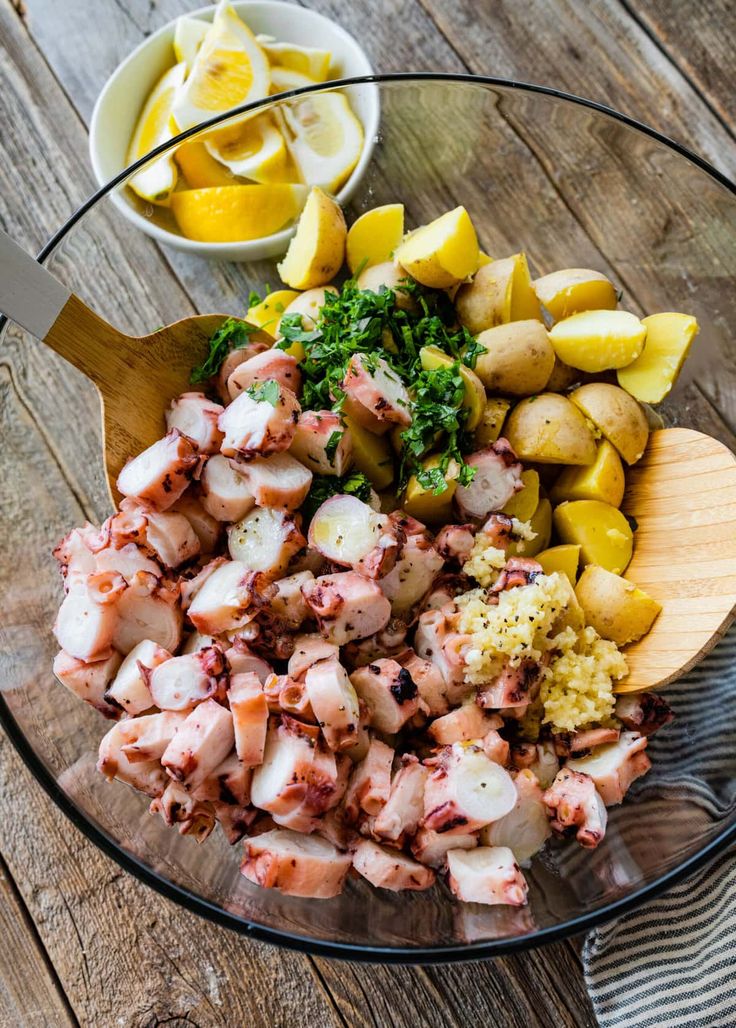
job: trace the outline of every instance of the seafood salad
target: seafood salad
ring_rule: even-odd
[[[347,228],[342,211],[329,194],[314,188],[279,268],[284,288],[250,299],[246,316],[223,321],[187,391],[170,402],[159,440],[129,461],[118,477],[119,506],[101,526],[74,527],[55,549],[65,590],[55,625],[57,680],[112,722],[99,747],[99,772],[150,797],[150,812],[202,843],[218,824],[230,842],[243,846],[242,873],[251,882],[297,896],[328,898],[341,893],[350,874],[389,890],[427,890],[442,876],[458,901],[523,906],[529,892],[523,869],[553,837],[567,836],[592,849],[606,833],[607,812],[648,769],[647,739],[673,717],[665,701],[652,693],[617,692],[627,677],[626,646],[649,632],[660,605],[625,577],[637,531],[621,511],[626,467],[642,458],[650,431],[645,407],[668,395],[698,328],[692,316],[668,312],[640,318],[620,308],[615,286],[600,272],[573,267],[533,279],[524,253],[493,260],[480,250],[472,219],[462,206],[406,234],[401,203],[370,209]]]

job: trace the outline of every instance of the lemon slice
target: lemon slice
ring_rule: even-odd
[[[227,2],[223,0],[217,7],[212,24],[204,38],[185,83],[178,93],[173,109],[173,115],[179,128],[183,130],[237,106],[267,96],[270,88],[270,72],[266,55],[247,26],[235,13]]]
[[[232,185],[236,184],[232,172],[218,161],[209,153],[204,141],[198,138],[181,144],[177,149],[174,156],[189,188],[194,189]]]
[[[288,182],[298,182],[300,177],[281,133],[275,126],[271,117],[265,114],[211,134],[205,143],[208,153],[231,173],[261,183]]]
[[[287,143],[305,181],[333,193],[345,182],[358,162],[364,144],[364,136],[361,124],[353,113],[343,93],[328,92],[303,97],[288,104],[282,111]]]
[[[170,206],[182,234],[190,239],[202,242],[238,242],[262,238],[277,232],[294,220],[305,202],[307,191],[306,186],[293,184],[237,185],[180,191],[171,195]]]
[[[300,46],[292,43],[263,41],[259,40],[272,66],[291,70],[308,76],[319,83],[328,80],[332,55],[330,51],[309,47]]]
[[[173,46],[177,62],[185,62],[187,71],[191,70],[198,51],[210,27],[209,23],[190,16],[181,16],[176,21]]]
[[[270,94],[274,95],[306,86],[318,84],[318,80],[311,77],[299,71],[282,67],[275,67],[271,66],[271,79]]]
[[[128,151],[127,160],[130,164],[146,155],[157,146],[172,138],[171,122],[171,112],[177,91],[184,81],[186,70],[185,62],[180,62],[163,75],[151,92],[140,115]],[[129,187],[142,198],[154,203],[165,204],[176,185],[178,172],[173,158],[168,155],[160,158],[134,175],[128,182]]]

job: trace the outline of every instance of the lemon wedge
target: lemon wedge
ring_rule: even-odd
[[[139,117],[127,154],[127,162],[132,163],[147,154],[157,146],[172,138],[171,122],[171,112],[176,93],[184,81],[186,72],[185,62],[180,62],[162,76],[151,92]],[[166,204],[177,182],[177,169],[172,157],[168,155],[160,158],[134,175],[128,183],[132,190],[144,199],[157,204]]]
[[[178,93],[173,109],[173,115],[180,130],[191,127],[219,113],[227,111],[239,105],[268,96],[270,86],[270,72],[267,58],[249,28],[235,13],[229,3],[223,0],[216,9],[213,21],[202,42],[186,81]]]
[[[358,162],[364,144],[364,136],[361,124],[353,113],[344,94],[336,92],[309,95],[291,102],[283,107],[282,114],[287,144],[305,182],[333,193],[343,185]]]
[[[288,182],[298,182],[300,178],[282,134],[275,126],[271,117],[265,114],[211,134],[205,144],[208,153],[231,173],[261,183]]]
[[[302,72],[286,68],[272,66],[270,75],[271,79],[270,95],[276,95],[280,93],[300,88],[307,86],[319,84],[317,80]]]
[[[210,26],[207,22],[190,16],[181,16],[176,21],[173,45],[175,55],[177,62],[185,62],[187,71],[191,70],[198,51]]]
[[[301,294],[297,291],[286,289],[272,291],[259,303],[249,307],[246,316],[246,320],[262,329],[267,328],[272,335],[276,335],[281,318],[289,304]]]
[[[305,202],[307,191],[303,185],[287,184],[236,184],[226,186],[179,191],[171,195],[170,206],[182,234],[190,239],[202,242],[236,242],[257,239],[276,233],[296,218]]]
[[[261,43],[272,66],[291,70],[305,75],[318,82],[323,82],[328,79],[332,55],[330,51],[283,42],[262,41],[259,37]]]
[[[211,155],[202,139],[195,139],[181,144],[177,149],[174,156],[189,188],[194,189],[232,185],[236,184],[232,172],[218,161]]]

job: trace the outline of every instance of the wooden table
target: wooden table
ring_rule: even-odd
[[[386,968],[315,959],[249,941],[194,917],[132,879],[85,840],[44,795],[6,739],[0,737],[0,872],[2,879],[0,910],[0,1026],[50,1026],[261,1025],[466,1025],[477,1016],[493,1026],[579,1026],[595,1024],[581,973],[578,944],[566,942],[504,960],[448,967]],[[337,19],[362,41],[379,71],[416,70],[471,71],[549,84],[608,103],[683,141],[732,177],[736,176],[734,83],[735,0],[530,0],[526,4],[503,0],[312,0],[311,6]],[[86,149],[86,127],[96,95],[113,68],[150,31],[195,5],[181,0],[0,0],[0,224],[34,253],[92,188]],[[49,382],[16,381],[3,353],[0,363],[2,401],[30,423],[49,395]],[[53,460],[53,441],[39,434],[49,453],[43,459]]]

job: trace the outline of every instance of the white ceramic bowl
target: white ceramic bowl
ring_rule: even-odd
[[[104,185],[126,168],[128,146],[141,109],[149,93],[162,74],[174,63],[173,44],[175,25],[173,20],[151,35],[122,62],[109,78],[96,102],[91,121],[89,143],[92,167],[99,186]],[[355,40],[341,27],[315,11],[279,0],[234,0],[233,7],[255,34],[268,34],[281,41],[327,49],[333,53],[332,73],[335,77],[346,78],[373,74],[365,53]],[[111,199],[128,220],[159,242],[196,255],[219,260],[250,261],[277,256],[284,252],[293,233],[293,226],[262,239],[233,243],[203,243],[187,239],[174,229],[168,230],[156,221],[154,207],[137,198],[128,188],[122,186],[111,192]],[[351,105],[363,125],[365,144],[359,163],[337,197],[342,202],[347,202],[358,183],[370,159],[379,120],[378,88],[355,91],[344,87]],[[192,16],[212,21],[215,5],[192,11]]]

